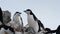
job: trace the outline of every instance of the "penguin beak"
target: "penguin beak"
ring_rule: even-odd
[[[24,12],[26,12],[25,10]]]
[[[18,13],[21,14],[23,13]]]

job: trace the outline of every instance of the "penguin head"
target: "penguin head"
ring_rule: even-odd
[[[49,28],[45,28],[46,31],[51,31],[51,29]]]
[[[21,12],[17,12],[13,15],[16,15],[20,16]]]
[[[21,12],[16,12],[16,14],[21,14]]]
[[[29,15],[30,14],[32,14],[32,11],[30,9],[26,9],[24,12]]]

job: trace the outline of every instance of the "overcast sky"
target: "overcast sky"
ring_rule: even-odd
[[[21,17],[22,16],[24,24],[25,26],[27,23],[27,16],[26,18],[27,15],[23,12],[24,10],[29,8],[30,9],[31,9],[38,19],[42,21],[41,22],[45,25],[44,26],[48,28],[55,29],[59,26],[57,25],[60,25],[60,0],[0,0],[0,6],[2,9],[3,10],[9,10],[11,13],[13,18],[14,13],[17,11],[21,12],[22,13]]]

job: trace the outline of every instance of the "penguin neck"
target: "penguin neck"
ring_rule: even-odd
[[[34,15],[29,15],[31,14],[27,15],[28,18],[33,19],[34,19],[33,16]]]
[[[32,23],[34,20],[33,15],[27,15],[27,19],[29,23]]]
[[[33,16],[35,15],[29,15],[31,14],[27,15],[27,18],[28,22],[29,22],[33,23],[32,22],[37,20],[34,19],[37,19]]]
[[[32,13],[33,14],[28,14],[28,16],[32,16],[35,21],[37,20],[37,17]]]

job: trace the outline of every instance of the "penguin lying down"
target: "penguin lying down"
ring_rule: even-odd
[[[15,34],[14,29],[12,27],[4,25],[0,25],[0,34]]]

